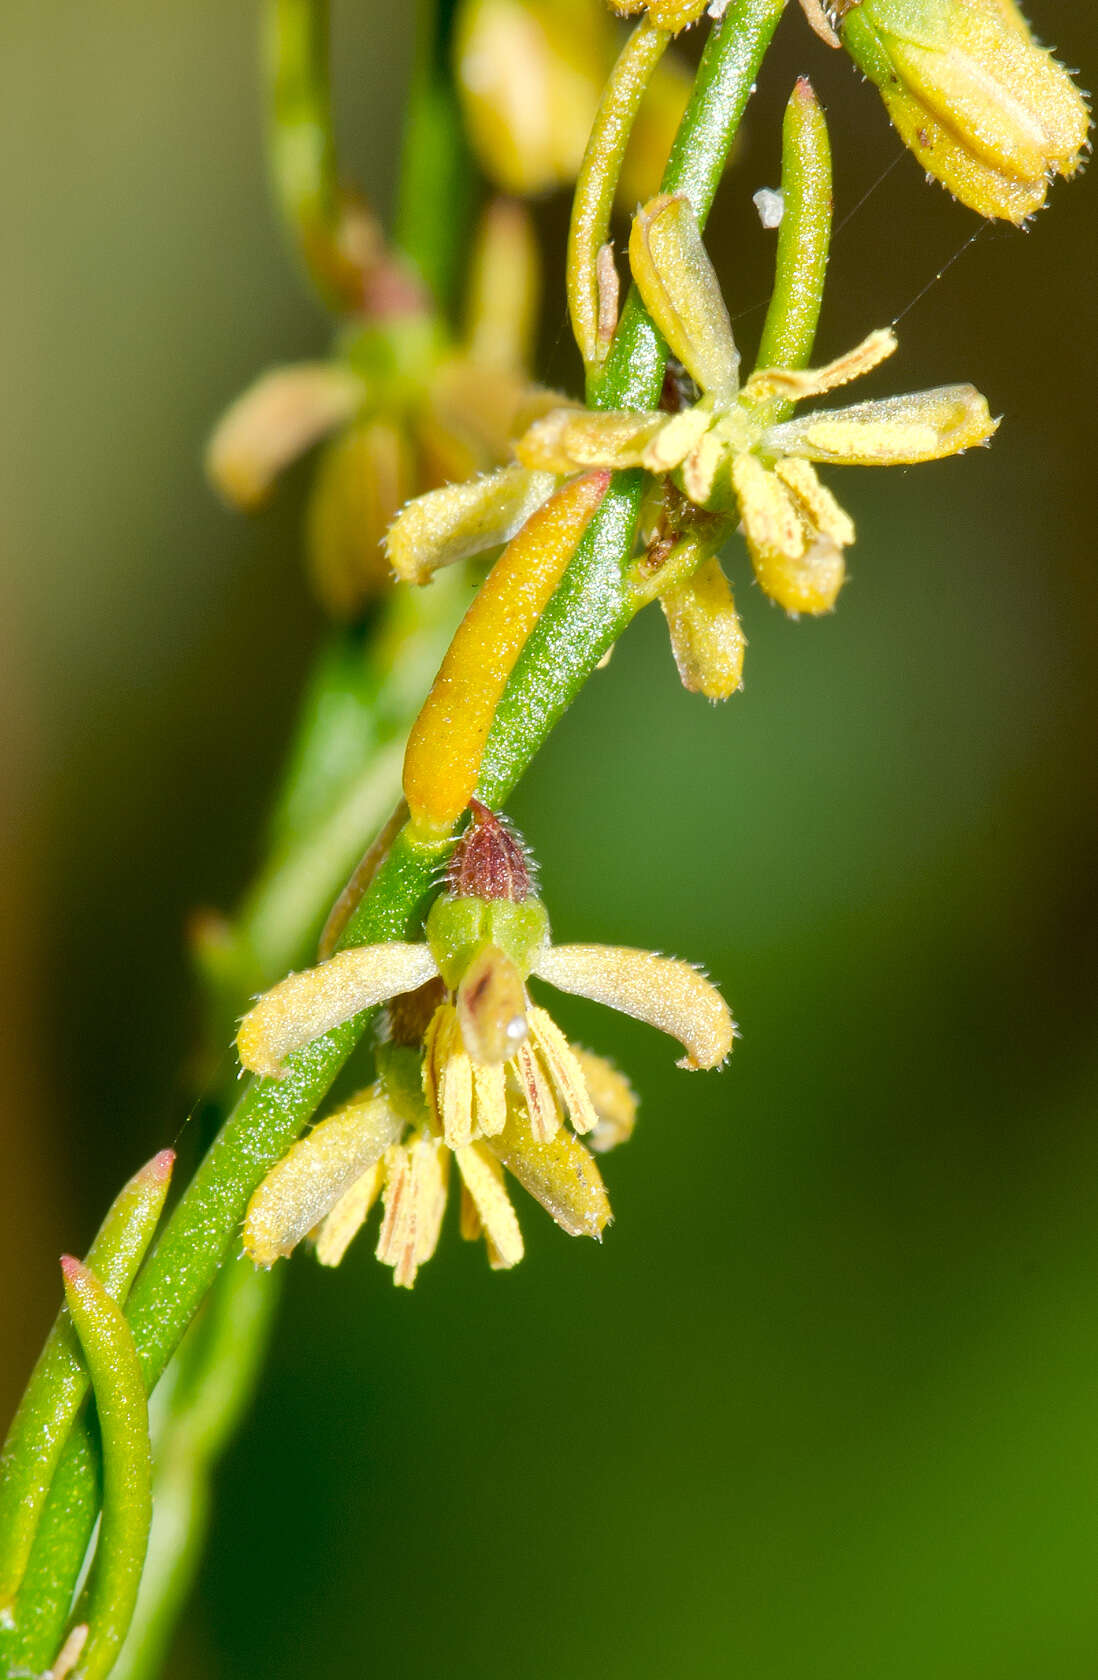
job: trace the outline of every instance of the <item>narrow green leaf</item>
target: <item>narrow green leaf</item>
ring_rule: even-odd
[[[758,368],[804,369],[811,359],[822,301],[828,260],[832,215],[832,179],[830,145],[825,115],[807,78],[800,78],[796,84],[783,120],[782,177],[783,214],[778,233],[775,281],[759,347]],[[772,422],[786,418],[795,405],[790,401],[773,401],[769,410]]]
[[[61,1309],[29,1381],[0,1456],[0,1610],[9,1608],[22,1580],[42,1509],[72,1424],[88,1388],[88,1374],[67,1309]],[[123,1302],[155,1230],[169,1185],[175,1155],[166,1150],[157,1155],[128,1182],[116,1199],[86,1257],[86,1263],[115,1302]]]
[[[102,1517],[85,1612],[78,1617],[89,1629],[77,1670],[78,1680],[101,1680],[110,1672],[132,1618],[145,1557],[152,1514],[151,1462],[146,1391],[128,1323],[93,1272],[69,1255],[61,1260],[67,1304],[91,1375],[102,1438],[104,1483]]]

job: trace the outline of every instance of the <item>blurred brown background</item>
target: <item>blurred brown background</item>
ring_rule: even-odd
[[[411,1299],[394,1291],[363,1242],[336,1276],[297,1261],[261,1399],[224,1471],[214,1540],[173,1673],[215,1677],[382,1671],[402,1676],[710,1676],[827,1680],[1082,1680],[1098,1667],[1098,1136],[1094,966],[1098,619],[1094,569],[1095,183],[1060,186],[1030,232],[986,229],[901,320],[901,352],[875,380],[880,391],[972,378],[1005,421],[992,450],[906,473],[849,473],[838,487],[860,526],[850,582],[833,619],[791,625],[748,586],[743,555],[732,560],[750,643],[746,693],[718,711],[680,692],[656,615],[641,620],[551,742],[513,806],[538,852],[558,935],[648,944],[703,960],[731,997],[745,1035],[725,1075],[687,1080],[651,1034],[566,1003],[563,1023],[627,1064],[645,1100],[635,1141],[607,1164],[617,1221],[601,1251],[575,1244],[523,1209],[531,1254],[516,1275],[496,1277],[450,1233]],[[230,518],[202,485],[201,443],[224,403],[263,365],[323,350],[326,330],[288,263],[265,194],[251,5],[39,2],[0,20],[4,254],[0,645],[2,1020],[0,1040],[0,1411],[8,1412],[57,1301],[57,1253],[83,1247],[119,1180],[185,1126],[193,1010],[181,931],[194,904],[230,905],[248,876],[265,801],[320,626],[297,563],[303,473],[256,523]],[[749,354],[773,254],[749,195],[776,182],[777,122],[794,74],[810,70],[833,120],[839,221],[820,358],[903,312],[978,226],[904,156],[858,210],[899,149],[872,91],[789,15],[711,222],[711,244]],[[348,164],[386,209],[410,45],[404,16],[365,0],[337,7],[338,110]],[[547,376],[574,382],[560,283],[561,202],[539,213],[552,249],[544,341]],[[1098,22],[1092,8],[1040,0],[1039,29],[1094,80]]]

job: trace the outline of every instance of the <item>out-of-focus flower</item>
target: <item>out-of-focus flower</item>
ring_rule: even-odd
[[[328,437],[311,493],[306,524],[308,567],[318,594],[334,617],[352,618],[391,582],[383,535],[398,509],[417,493],[500,466],[510,458],[511,441],[551,399],[531,385],[526,369],[537,311],[538,263],[528,213],[514,201],[496,200],[485,212],[472,262],[465,335],[457,344],[448,337],[417,281],[378,241],[376,261],[367,278],[363,319],[343,330],[333,360],[277,369],[264,375],[230,407],[212,435],[206,455],[207,474],[227,501],[252,510],[266,499],[280,473],[310,447]]]
[[[1072,176],[1080,165],[1090,123],[1086,102],[1065,68],[1035,42],[1014,0],[850,0],[839,6],[841,40],[857,64],[879,89],[898,133],[926,170],[964,203],[984,216],[1022,223],[1043,204],[1052,176]]]
[[[792,420],[774,420],[775,413],[804,399],[822,395],[872,370],[898,347],[891,330],[876,331],[852,351],[818,370],[759,369],[740,387],[739,358],[726,308],[689,201],[683,196],[662,195],[643,208],[635,219],[630,244],[631,267],[645,304],[675,355],[704,394],[698,404],[671,415],[662,411],[603,413],[564,408],[537,421],[515,447],[526,468],[561,475],[597,466],[642,468],[669,476],[695,508],[739,515],[758,581],[763,590],[791,613],[829,611],[844,579],[843,549],[854,539],[854,525],[816,475],[813,464],[904,465],[940,458],[987,441],[996,429],[985,400],[971,385],[955,385],[816,413]]]
[[[315,1127],[264,1180],[250,1203],[245,1228],[245,1249],[259,1264],[270,1264],[316,1228],[320,1258],[334,1264],[384,1188],[385,1210],[378,1253],[407,1285],[438,1242],[451,1154],[463,1178],[463,1234],[485,1234],[493,1266],[512,1266],[522,1255],[521,1235],[502,1180],[504,1167],[572,1234],[599,1235],[611,1214],[593,1159],[574,1134],[588,1134],[596,1148],[609,1149],[632,1131],[636,1102],[626,1081],[604,1059],[573,1049],[549,1015],[530,1000],[525,984],[531,975],[623,1011],[680,1038],[686,1068],[718,1067],[731,1049],[735,1025],[718,991],[693,966],[640,950],[594,945],[553,946],[543,905],[533,892],[529,860],[519,839],[486,808],[475,804],[470,825],[453,855],[445,891],[429,914],[424,945],[393,944],[346,950],[315,969],[291,976],[262,997],[242,1023],[237,1045],[245,1068],[277,1078],[286,1056],[365,1008],[387,1001],[391,1036],[379,1053],[379,1083]]]
[[[467,128],[477,159],[488,178],[504,192],[530,197],[571,183],[578,173],[603,88],[617,52],[618,34],[602,0],[463,0],[456,29],[455,70]],[[655,71],[642,103],[619,183],[619,203],[627,209],[656,189],[692,84],[683,66],[666,59]],[[667,9],[682,11],[680,2]]]

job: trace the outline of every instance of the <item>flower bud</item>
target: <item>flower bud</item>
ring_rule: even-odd
[[[1021,223],[1043,204],[1052,175],[1071,176],[1077,170],[1089,127],[1088,107],[1066,69],[1034,41],[1014,0],[857,0],[843,9],[840,27],[843,44],[864,73],[877,85],[900,136],[924,167],[961,201],[985,216]]]

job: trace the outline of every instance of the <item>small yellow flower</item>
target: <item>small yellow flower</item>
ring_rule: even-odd
[[[627,1081],[604,1059],[573,1048],[547,1012],[531,1001],[525,985],[530,974],[628,1013],[681,1039],[689,1068],[712,1068],[722,1063],[733,1045],[734,1023],[720,994],[694,967],[646,952],[594,945],[552,946],[544,907],[532,891],[529,863],[519,840],[489,811],[478,804],[448,871],[448,888],[429,913],[424,945],[393,944],[348,950],[307,972],[290,976],[260,1000],[242,1023],[237,1045],[245,1068],[276,1078],[287,1055],[366,1007],[388,1001],[390,1036],[378,1053],[379,1082],[317,1125],[268,1175],[252,1198],[245,1224],[245,1252],[266,1266],[315,1231],[320,1260],[335,1264],[380,1194],[385,1202],[378,1256],[393,1266],[397,1283],[409,1283],[437,1245],[452,1155],[463,1180],[463,1234],[484,1234],[493,1266],[510,1267],[522,1256],[522,1239],[503,1181],[504,1167],[571,1233],[598,1236],[611,1216],[604,1186],[580,1135],[602,1152],[631,1135],[636,1105]]]
[[[248,1207],[244,1229],[244,1250],[257,1265],[270,1266],[311,1235],[320,1264],[337,1266],[380,1198],[383,1207],[376,1256],[392,1268],[396,1285],[410,1288],[420,1267],[436,1251],[454,1163],[461,1183],[461,1235],[468,1241],[483,1236],[492,1269],[509,1269],[522,1258],[525,1247],[504,1174],[512,1176],[569,1235],[599,1238],[612,1217],[607,1192],[593,1157],[575,1135],[562,1128],[549,1140],[534,1137],[529,1117],[511,1092],[504,1126],[490,1138],[451,1147],[442,1136],[421,1088],[421,1054],[410,1046],[386,1043],[378,1051],[379,1080],[316,1125],[261,1182]],[[583,1052],[597,1096],[601,1127],[591,1135],[592,1147],[605,1149],[630,1134],[636,1105],[625,1081],[608,1062]]]
[[[1065,68],[1035,42],[1014,0],[846,0],[838,6],[841,40],[859,67],[878,87],[897,132],[927,171],[964,203],[985,216],[1022,223],[1043,204],[1053,175],[1072,176],[1079,167],[1090,124],[1086,102]]]
[[[650,412],[598,413],[564,407],[537,420],[515,448],[527,470],[561,475],[595,467],[639,467],[669,476],[695,507],[722,513],[738,511],[758,582],[764,591],[790,612],[820,613],[831,608],[844,578],[843,550],[854,540],[854,525],[816,475],[813,464],[904,465],[940,458],[986,442],[996,429],[985,400],[971,385],[956,385],[829,410],[790,420],[780,418],[799,401],[825,394],[872,370],[895,351],[898,343],[890,329],[874,332],[855,349],[818,370],[759,369],[742,385],[731,323],[690,203],[684,196],[661,195],[637,213],[629,243],[633,274],[646,306],[670,347],[703,394],[700,401],[678,413]]]

